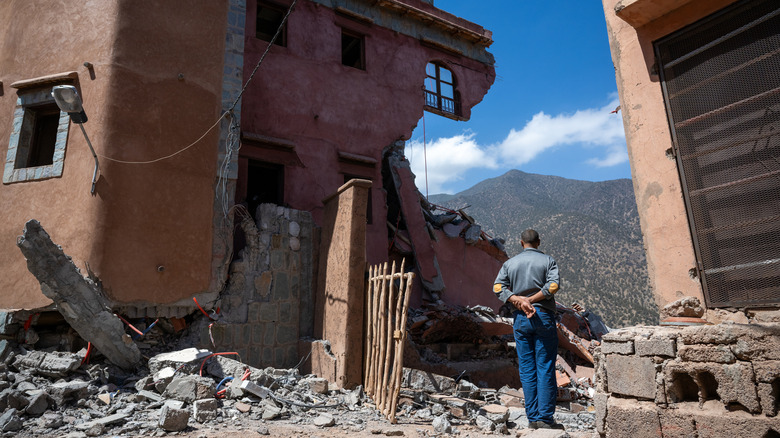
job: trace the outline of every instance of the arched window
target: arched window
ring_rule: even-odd
[[[428,109],[432,111],[448,117],[452,115],[460,116],[460,106],[459,97],[456,88],[456,81],[452,72],[445,67],[437,63],[428,63],[426,67],[425,92],[425,104]]]

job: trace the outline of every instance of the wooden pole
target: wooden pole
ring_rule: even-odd
[[[368,279],[364,320],[366,321],[366,341],[364,349],[364,361],[365,367],[363,379],[363,384],[364,388],[368,388],[368,382],[371,371],[372,352],[371,348],[373,341],[373,326],[372,321],[373,297],[375,280],[374,279],[374,266],[369,266],[368,272],[369,274]]]
[[[378,353],[375,361],[376,367],[376,371],[374,374],[374,380],[373,385],[375,397],[375,403],[380,396],[381,386],[381,365],[384,361],[384,357],[385,353],[384,349],[385,339],[387,335],[384,330],[386,316],[387,298],[386,289],[387,291],[387,264],[385,261],[383,268],[380,297],[378,309],[379,310],[378,314],[377,331],[378,335],[377,350]]]
[[[390,421],[395,423],[395,413],[397,406],[398,398],[400,391],[400,385],[403,369],[403,352],[406,334],[406,326],[408,311],[408,305],[414,274],[409,272],[406,276],[406,280],[403,306],[401,310],[401,320],[399,326],[399,339],[396,346],[396,355],[393,372],[394,372],[392,389],[393,388],[391,408],[391,413],[392,417]]]
[[[382,384],[380,396],[383,412],[387,417],[388,400],[390,395],[388,386],[391,361],[391,356],[393,348],[393,319],[395,316],[392,311],[395,300],[395,273],[396,265],[394,261],[393,263],[389,283],[389,290],[386,311],[387,317],[385,321],[386,325],[385,329],[386,331],[384,365],[382,368]]]

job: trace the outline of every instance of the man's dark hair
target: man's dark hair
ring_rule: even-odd
[[[521,235],[521,240],[526,243],[531,244],[535,244],[540,242],[539,234],[535,230],[531,229],[526,229],[528,230],[523,231]]]

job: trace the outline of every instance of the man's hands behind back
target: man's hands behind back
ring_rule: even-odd
[[[536,311],[534,307],[528,298],[518,295],[512,295],[506,300],[510,303],[521,312],[525,313],[526,317],[530,318],[534,315]]]

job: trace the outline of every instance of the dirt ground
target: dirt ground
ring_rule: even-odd
[[[417,422],[400,420],[397,424],[391,424],[386,421],[368,421],[362,424],[340,424],[330,427],[319,427],[312,425],[300,425],[271,421],[265,422],[253,420],[247,421],[242,420],[240,423],[224,424],[220,426],[203,426],[199,428],[190,428],[178,434],[168,434],[182,437],[193,438],[217,438],[262,437],[267,436],[285,438],[335,438],[358,437],[402,436],[411,438],[456,436],[461,437],[484,437],[515,436],[526,438],[600,438],[595,431],[581,432],[568,432],[564,435],[561,431],[545,430],[515,429],[509,430],[507,436],[497,432],[487,432],[480,430],[475,425],[454,425],[457,430],[457,434],[440,434],[435,432],[430,422]]]

